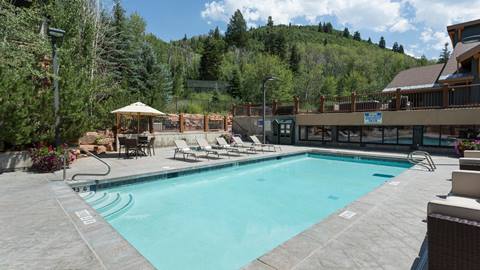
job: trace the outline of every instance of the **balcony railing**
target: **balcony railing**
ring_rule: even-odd
[[[303,101],[301,105],[298,97],[294,97],[292,104],[281,104],[275,101],[267,106],[267,110],[266,115],[280,115],[304,113],[338,113],[361,112],[384,111],[418,110],[455,108],[476,107],[480,107],[480,84],[473,84],[469,85],[453,86],[402,91],[400,88],[395,91],[364,94],[360,94],[353,93],[349,96],[321,96],[316,104],[317,108],[315,110],[315,103]],[[233,115],[242,116],[262,116],[264,107],[260,104],[246,104],[233,106]]]

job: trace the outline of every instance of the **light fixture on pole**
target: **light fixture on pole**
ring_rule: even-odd
[[[48,34],[51,38],[52,44],[52,51],[54,78],[53,77],[54,95],[54,112],[55,122],[54,126],[55,132],[55,146],[59,147],[60,143],[60,134],[59,136],[60,118],[59,114],[60,100],[58,78],[59,66],[57,52],[57,46],[58,42],[62,41],[65,34],[64,30],[53,28],[48,28]]]
[[[262,126],[263,134],[263,143],[266,143],[266,135],[265,124],[266,118],[265,120],[266,112],[266,83],[269,81],[277,80],[279,79],[273,76],[268,76],[264,78],[262,83],[263,99],[263,122]]]

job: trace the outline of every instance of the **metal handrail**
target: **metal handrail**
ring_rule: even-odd
[[[418,151],[418,150],[412,152],[408,154],[407,158],[409,162],[415,165],[419,165],[429,170],[430,171],[435,171],[437,168],[431,156],[428,152],[424,151]],[[414,156],[423,156],[418,158]]]
[[[105,176],[109,174],[111,170],[111,168],[109,164],[104,161],[100,158],[89,151],[84,149],[81,150],[83,151],[92,157],[104,164],[107,168],[107,172],[103,173],[78,173],[73,175],[71,180],[74,181],[77,176]]]

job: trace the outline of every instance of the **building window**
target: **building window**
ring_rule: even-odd
[[[412,145],[413,143],[413,126],[400,126],[402,127],[398,127],[398,144],[403,145]]]
[[[301,126],[299,127],[300,131],[300,140],[309,141],[323,141],[323,142],[332,140],[332,134],[331,127],[329,126]]]
[[[452,147],[458,139],[475,139],[480,138],[480,126],[423,126],[423,135],[422,144],[425,146],[433,146]]]
[[[345,126],[341,127],[337,127],[337,141],[339,142],[343,142],[360,143],[361,141],[361,127],[353,126]]]
[[[440,145],[441,135],[441,127],[439,126],[427,126],[423,127],[423,133],[422,144],[425,146],[438,146]]]
[[[383,142],[383,127],[366,126],[362,128],[362,143],[369,143],[382,144]]]
[[[398,128],[396,127],[391,127],[385,126],[383,132],[384,136],[383,143],[386,144],[398,144]]]

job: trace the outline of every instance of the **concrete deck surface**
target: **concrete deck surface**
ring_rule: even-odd
[[[421,221],[425,219],[427,202],[439,195],[444,195],[449,192],[451,171],[458,168],[458,160],[446,157],[434,157],[435,162],[441,164],[436,172],[430,172],[417,168],[411,169],[392,180],[396,185],[385,184],[324,220],[249,264],[245,269],[409,269],[417,256],[426,232],[426,224]],[[147,261],[64,182],[60,181],[62,173],[48,174],[36,174],[25,172],[0,173],[0,183],[2,194],[0,198],[0,269],[153,269]],[[114,154],[103,159],[113,167],[110,176],[95,178],[103,181],[114,178],[121,178],[137,174],[149,174],[211,165],[257,157],[273,156],[279,153],[261,153],[254,155],[207,160],[203,159],[199,162],[188,162],[173,159],[173,148],[156,149],[155,157],[144,157],[136,159],[119,159]],[[101,172],[105,170],[104,166],[91,158],[77,160],[68,171],[67,177],[79,172]],[[87,209],[97,222],[86,226],[74,213]],[[318,150],[331,152],[336,150],[306,147],[284,146],[282,153],[292,153],[311,150]],[[370,152],[362,154],[390,157],[404,158],[405,154]],[[356,213],[351,219],[340,218],[338,214],[346,210]],[[89,183],[93,178],[86,177],[80,182]],[[354,154],[359,151],[341,151]]]

